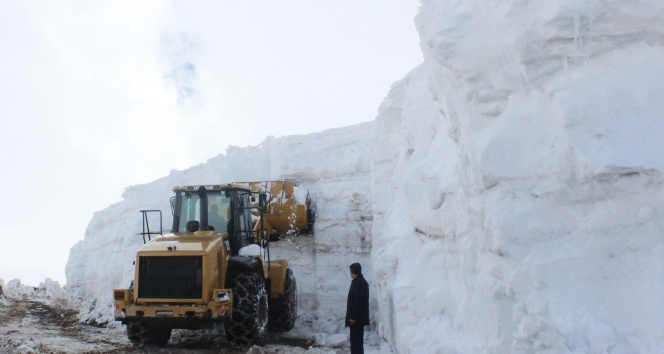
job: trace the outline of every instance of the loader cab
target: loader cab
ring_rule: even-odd
[[[254,237],[252,214],[252,209],[256,210],[256,207],[252,207],[253,193],[246,189],[224,185],[213,185],[209,186],[198,186],[178,187],[174,188],[175,195],[172,200],[173,222],[173,233],[182,235],[191,234],[198,231],[210,231],[216,234],[228,233],[228,238],[232,255],[237,255],[240,249],[253,243]]]

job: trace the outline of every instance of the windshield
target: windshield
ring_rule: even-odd
[[[216,193],[212,192],[208,192],[208,224],[211,230],[218,232],[226,232],[228,227],[228,222],[231,218],[230,213],[230,199],[220,192]],[[181,218],[177,232],[187,232],[186,225],[188,221],[196,220],[200,222],[200,199],[197,193],[183,192],[180,214]]]

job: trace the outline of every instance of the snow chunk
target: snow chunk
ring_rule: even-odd
[[[256,256],[261,255],[261,248],[259,245],[255,244],[251,244],[240,249],[239,251],[239,255],[244,256]]]

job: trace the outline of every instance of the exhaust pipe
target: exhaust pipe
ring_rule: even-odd
[[[208,222],[208,201],[206,188],[203,186],[199,186],[198,193],[200,201],[200,222],[199,231],[209,231]]]

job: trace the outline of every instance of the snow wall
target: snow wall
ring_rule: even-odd
[[[167,178],[125,190],[123,201],[95,214],[83,240],[72,248],[67,270],[67,289],[84,304],[85,319],[109,320],[112,287],[126,286],[131,280],[134,251],[141,245],[139,209],[158,208],[168,213],[171,186],[230,181],[288,179],[309,190],[317,212],[316,236],[272,249],[293,258],[294,270],[298,278],[301,322],[319,332],[340,333],[347,288],[347,265],[354,261],[362,262],[372,290],[373,328],[399,353],[467,352],[664,352],[663,259],[664,165],[664,5],[659,1],[447,1],[423,1],[416,20],[425,62],[392,87],[374,122],[308,135],[266,139],[259,147],[236,148],[185,171],[172,171]]]
[[[284,179],[296,182],[299,189],[308,190],[316,213],[315,236],[290,236],[271,245],[272,259],[288,258],[297,279],[301,320],[320,332],[335,333],[343,328],[342,318],[345,314],[345,299],[350,281],[348,266],[355,261],[365,265],[367,275],[371,273],[371,206],[369,198],[370,168],[367,135],[374,123],[365,123],[357,126],[331,130],[317,134],[279,138],[267,138],[260,146],[245,148],[230,147],[226,153],[185,171],[173,171],[166,177],[149,184],[130,187],[125,190],[122,201],[96,213],[88,226],[85,237],[71,249],[66,271],[67,287],[71,294],[81,302],[85,321],[105,322],[113,320],[110,306],[113,287],[128,287],[134,275],[133,263],[136,251],[143,245],[142,236],[138,234],[142,229],[142,209],[162,209],[164,229],[170,230],[172,222],[170,203],[172,186]],[[150,225],[159,225],[152,220]]]

